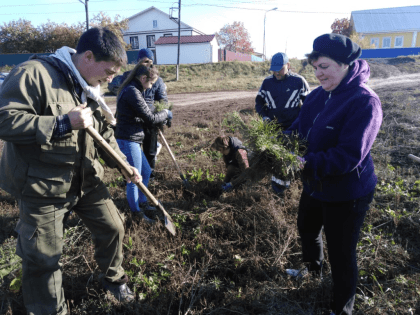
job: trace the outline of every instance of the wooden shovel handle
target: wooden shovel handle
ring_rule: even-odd
[[[104,139],[91,125],[90,127],[86,128],[87,133],[91,136],[100,147],[117,163],[121,170],[125,170],[131,177],[134,173],[130,165],[119,156],[115,151]],[[159,206],[159,202],[156,199],[142,182],[136,184],[139,188],[147,197],[153,204],[155,206]]]
[[[420,163],[420,157],[418,157],[412,154],[409,154],[408,157],[414,161],[418,163]]]
[[[183,174],[179,167],[179,166],[168,144],[161,130],[159,130],[159,134],[162,140],[170,155],[180,175],[183,177]]]

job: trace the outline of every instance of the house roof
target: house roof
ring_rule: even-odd
[[[167,16],[169,20],[170,18],[169,14],[166,13],[160,10],[153,6],[150,7],[128,18],[128,20],[131,20],[136,18],[150,11],[155,10]],[[199,33],[203,34],[202,32],[181,21],[181,27],[184,28],[189,28]],[[175,24],[179,24],[175,21],[174,22]]]
[[[406,7],[402,7],[388,8],[368,10],[352,11],[351,17],[354,23],[355,31],[358,33],[374,33],[387,32],[410,31],[420,30],[420,6],[410,6]]]
[[[204,35],[184,36],[180,36],[180,42],[181,44],[194,43],[201,43],[210,42],[214,39],[215,35],[214,34],[212,35]],[[155,45],[173,44],[177,44],[178,42],[178,36],[168,36],[166,37],[160,37],[156,42],[155,40]]]

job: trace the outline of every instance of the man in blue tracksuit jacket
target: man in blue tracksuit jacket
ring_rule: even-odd
[[[277,53],[272,57],[270,70],[274,74],[266,78],[263,82],[257,95],[255,108],[258,114],[262,117],[264,121],[276,121],[284,131],[297,119],[302,103],[309,92],[309,85],[303,77],[290,71],[290,65],[286,53]],[[284,181],[273,176],[272,179],[272,185],[273,189],[277,194],[282,195],[285,189],[290,186],[290,181]]]

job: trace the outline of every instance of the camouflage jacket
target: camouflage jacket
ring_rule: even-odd
[[[17,198],[29,201],[44,202],[65,202],[71,200],[76,195],[80,196],[90,191],[100,183],[103,177],[104,171],[99,159],[100,156],[109,167],[116,167],[115,161],[111,160],[84,130],[73,130],[64,137],[56,139],[52,138],[57,115],[64,115],[82,102],[77,94],[73,80],[67,67],[60,61],[52,57],[44,57],[25,62],[15,67],[6,79],[0,92],[0,139],[6,141],[0,162],[0,187]],[[91,99],[88,105],[93,111],[93,126],[125,161],[127,159],[119,149],[112,130],[102,114],[99,105]]]

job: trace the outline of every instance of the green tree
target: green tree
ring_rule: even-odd
[[[51,53],[64,46],[67,46],[72,48],[76,48],[79,39],[81,35],[85,30],[85,26],[83,22],[69,26],[65,23],[59,24],[49,21],[46,23],[41,25],[38,29],[43,39],[43,52],[49,52]]]
[[[132,48],[131,47],[131,45],[126,43],[123,38],[123,31],[128,29],[128,19],[122,19],[120,15],[116,15],[113,20],[105,13],[101,11],[90,20],[90,26],[93,27],[106,27],[112,31],[120,40],[124,45],[126,49]]]
[[[232,25],[227,24],[216,34],[216,38],[218,42],[222,49],[224,49],[235,52],[247,53],[249,54],[254,52],[254,48],[252,48],[252,43],[250,39],[250,36],[248,32],[245,28],[243,22],[238,22],[234,21]]]
[[[4,23],[0,28],[0,53],[51,53],[64,46],[76,48],[79,39],[85,28],[85,23],[81,22],[71,25],[64,23],[59,24],[49,21],[43,24],[38,27],[34,27],[30,21],[21,19],[17,21],[12,21],[8,23]],[[107,27],[117,35],[126,48],[131,47],[123,41],[123,30],[128,29],[128,19],[121,19],[118,14],[113,20],[102,11],[90,20],[91,27]]]
[[[40,46],[40,41],[41,35],[38,30],[34,27],[30,21],[24,19],[20,19],[17,21],[12,21],[8,23],[3,22],[3,26],[0,27],[0,53],[27,53],[38,52],[38,50],[42,49]]]

